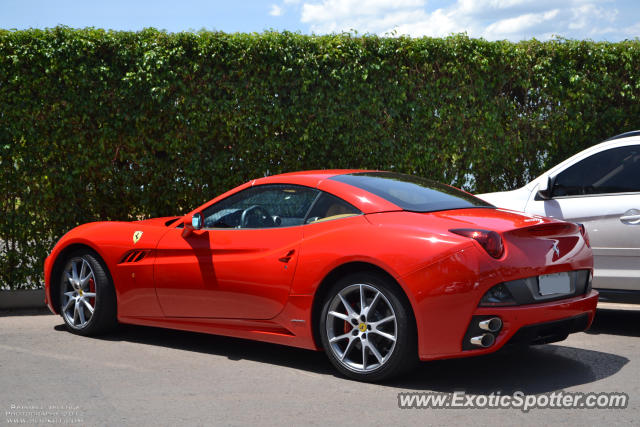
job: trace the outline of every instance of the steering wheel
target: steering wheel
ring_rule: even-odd
[[[257,205],[252,205],[243,211],[241,216],[240,223],[241,228],[247,228],[251,226],[265,226],[272,225],[272,221],[271,217],[264,207]]]

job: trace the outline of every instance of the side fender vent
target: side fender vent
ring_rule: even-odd
[[[132,250],[127,252],[126,252],[122,258],[119,263],[121,264],[124,263],[135,263],[140,261],[146,257],[150,251],[148,250]]]

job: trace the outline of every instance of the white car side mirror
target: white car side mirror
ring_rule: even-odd
[[[549,176],[546,182],[544,180],[539,184],[537,193],[536,194],[536,200],[548,200],[552,199],[554,186],[556,177],[554,176]]]

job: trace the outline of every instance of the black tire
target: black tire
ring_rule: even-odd
[[[66,259],[60,279],[60,313],[69,331],[84,336],[95,336],[111,331],[117,324],[117,305],[115,291],[112,281],[103,262],[94,252],[84,249],[72,252]],[[92,275],[84,286],[77,284],[80,291],[74,287],[74,281],[69,277],[68,272],[73,277],[73,266],[75,262],[78,279],[81,275],[82,269],[87,267],[83,265],[85,261],[90,268]],[[89,306],[93,306],[93,313],[86,319],[90,312]],[[80,322],[80,309],[85,322]],[[82,299],[86,299],[88,304],[83,304]],[[94,294],[93,298],[86,296]],[[75,310],[76,304],[78,307],[76,314]],[[81,271],[77,271],[80,264]],[[75,298],[68,294],[75,294]]]
[[[318,327],[322,345],[330,361],[340,373],[350,378],[361,381],[374,382],[390,379],[401,375],[417,365],[417,333],[414,319],[410,306],[398,285],[385,276],[369,272],[349,274],[337,281],[326,294],[321,313]],[[336,317],[335,313],[350,316],[338,293],[345,297],[354,313],[360,314],[357,327],[353,318],[350,322],[341,317]],[[364,308],[370,308],[362,321],[363,306],[352,293],[358,292],[358,287],[360,293],[364,292]],[[389,335],[395,335],[395,341],[379,336],[378,330]],[[343,326],[345,332],[342,336],[353,335],[345,338],[338,337]],[[395,321],[379,321],[390,318],[391,314],[395,315]],[[361,367],[356,367],[358,357],[362,360]],[[340,358],[340,351],[347,357]],[[378,356],[374,355],[372,347],[376,350]],[[377,290],[384,299],[376,295]],[[348,302],[351,297],[354,303]],[[355,360],[349,361],[353,355]]]

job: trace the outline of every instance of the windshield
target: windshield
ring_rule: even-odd
[[[474,196],[453,187],[423,178],[405,174],[386,172],[362,172],[335,176],[329,179],[341,182],[360,188],[387,200],[405,210],[417,212],[430,212],[443,210],[462,209],[478,207],[493,208],[492,205]]]

